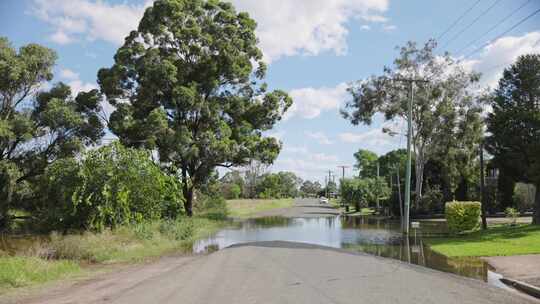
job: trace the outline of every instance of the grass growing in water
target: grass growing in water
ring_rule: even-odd
[[[0,254],[0,291],[64,278],[81,271],[80,263],[97,263],[136,262],[174,252],[190,252],[193,241],[209,236],[223,226],[225,222],[194,217],[196,218],[181,218],[177,220],[149,222],[133,225],[124,226],[114,230],[106,230],[100,233],[86,232],[79,234],[62,235],[54,233],[47,239],[39,239],[12,255]]]
[[[501,225],[487,229],[486,231],[478,231],[467,235],[444,238],[434,238],[425,240],[433,250],[450,257],[475,256],[504,256],[530,254],[536,254],[540,253],[540,226],[528,225],[521,225],[515,226]]]
[[[240,199],[236,200],[227,200],[227,208],[229,212],[229,216],[239,218],[244,218],[252,216],[257,213],[273,209],[288,208],[292,207],[293,203],[293,199]]]

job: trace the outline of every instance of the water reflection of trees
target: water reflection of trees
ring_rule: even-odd
[[[464,276],[482,280],[487,282],[488,265],[482,260],[478,258],[449,258],[431,250],[423,242],[420,238],[403,238],[400,242],[391,244],[379,244],[375,243],[357,244],[341,244],[344,248],[367,253],[379,256],[400,260],[409,263],[423,266],[446,272],[453,273]]]

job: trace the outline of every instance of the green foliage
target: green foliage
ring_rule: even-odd
[[[411,89],[409,82],[395,80],[421,77],[427,82],[418,82],[414,84],[415,88],[412,122],[412,143],[415,149],[415,186],[416,202],[418,203],[422,196],[424,166],[430,159],[446,156],[450,161],[446,163],[465,171],[475,155],[476,148],[482,137],[481,105],[474,95],[473,85],[478,81],[479,75],[465,70],[462,66],[455,64],[454,59],[448,54],[440,55],[435,53],[436,43],[433,39],[421,47],[413,42],[409,42],[401,48],[399,57],[395,59],[393,67],[386,67],[381,75],[368,78],[353,84],[349,89],[352,99],[341,113],[353,124],[371,124],[376,113],[383,114],[386,120],[393,120],[397,119],[408,120],[408,107]],[[382,129],[391,134],[395,133],[388,129]]]
[[[377,166],[378,158],[377,154],[371,151],[367,150],[360,149],[353,155],[356,161],[355,168],[359,170],[359,176],[363,178],[371,178],[377,176]]]
[[[80,272],[80,267],[78,264],[71,261],[48,261],[37,257],[15,256],[17,257],[7,256],[0,256],[0,291],[10,288],[28,286],[39,283],[43,283],[52,280],[63,278],[70,274]]]
[[[205,183],[217,166],[227,167],[247,165],[252,158],[270,164],[278,155],[281,145],[274,137],[263,137],[263,132],[271,129],[281,118],[293,101],[284,91],[267,92],[266,85],[260,82],[264,79],[266,67],[262,60],[262,53],[258,48],[255,34],[256,22],[245,13],[237,13],[231,3],[217,1],[199,1],[157,0],[147,9],[136,31],[132,31],[116,54],[113,67],[99,70],[98,81],[109,102],[117,108],[111,116],[110,128],[126,145],[156,148],[161,161],[173,165],[180,170],[184,188],[186,214],[191,215],[194,189]]]
[[[447,202],[445,206],[445,211],[446,219],[450,233],[461,233],[471,231],[477,229],[479,226],[479,222],[481,211],[481,202],[461,202],[456,201],[452,202]]]
[[[509,207],[505,209],[505,216],[511,220],[511,225],[516,225],[517,219],[519,216],[519,212],[518,210],[514,208]]]
[[[197,196],[195,206],[194,206],[196,211],[200,217],[207,218],[214,220],[223,220],[227,217],[228,213],[227,206],[225,199],[220,195],[201,194]]]
[[[161,218],[176,218],[181,212],[182,205],[181,186],[176,177],[165,174],[157,165],[152,162],[148,152],[127,148],[116,142],[85,154],[81,160],[67,159],[58,162],[50,167],[43,178],[40,191],[43,195],[40,201],[38,215],[48,229],[82,229],[101,230],[107,227],[116,227],[124,224],[141,222],[145,220],[155,220]]]
[[[244,179],[239,171],[235,170],[225,174],[219,181],[220,185],[220,190],[225,199],[238,199],[244,193],[245,183]]]
[[[230,189],[230,198],[233,199],[238,199],[240,197],[241,193],[241,189],[239,185],[235,184],[233,184]]]
[[[268,199],[271,198],[282,198],[295,197],[299,194],[299,190],[302,180],[295,175],[294,173],[290,172],[281,172],[277,173],[268,173],[261,176],[259,181],[256,187],[256,193],[258,194],[258,198]]]
[[[322,190],[322,188],[321,184],[317,181],[314,182],[307,180],[302,183],[302,184],[300,188],[301,195],[310,197],[314,197],[318,195]]]
[[[487,97],[493,110],[487,117],[487,129],[491,134],[487,139],[486,149],[494,156],[494,164],[516,181],[535,184],[536,188],[540,188],[540,73],[540,54],[521,55],[516,62],[505,70],[496,90]],[[540,224],[540,194],[536,193],[535,202],[535,214],[533,218],[533,223]]]
[[[46,92],[38,92],[40,86],[53,78],[52,70],[57,57],[54,51],[36,44],[28,44],[16,51],[6,38],[0,37],[0,102],[1,106],[0,115],[0,229],[7,228],[9,220],[7,211],[14,206],[31,209],[33,200],[41,194],[33,192],[34,184],[49,165],[62,158],[75,156],[87,145],[97,143],[102,136],[104,127],[99,116],[101,111],[99,91],[81,92],[74,99],[70,87],[59,82]]]
[[[530,184],[520,183],[516,183],[514,190],[513,196],[513,200],[515,203],[517,209],[522,212],[530,211],[534,208],[534,204],[536,189],[534,185]]]
[[[377,199],[386,200],[390,194],[390,190],[384,179],[384,178],[354,178],[350,179],[341,179],[340,192],[343,204],[350,205],[354,205],[355,209],[359,211],[363,207],[367,207],[376,203]]]
[[[415,206],[414,214],[443,214],[445,206],[444,202],[444,198],[442,193],[437,185],[434,186],[428,186],[425,191],[425,192],[420,201],[420,204]]]

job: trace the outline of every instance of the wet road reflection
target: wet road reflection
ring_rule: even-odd
[[[213,237],[196,242],[193,249],[196,253],[216,251],[232,245],[250,242],[271,241],[286,241],[307,243],[362,252],[398,260],[485,281],[497,285],[497,282],[490,282],[494,276],[490,272],[488,264],[479,258],[448,258],[431,250],[423,243],[423,238],[441,234],[445,229],[441,223],[428,222],[421,225],[421,229],[408,238],[402,238],[399,222],[369,217],[339,217],[311,218],[293,218],[273,217],[254,219],[234,223],[233,227],[222,230]]]

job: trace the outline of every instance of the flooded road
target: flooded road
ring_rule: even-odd
[[[480,280],[499,286],[497,275],[491,272],[487,263],[478,258],[448,258],[431,250],[423,243],[423,238],[441,234],[444,229],[440,223],[426,222],[421,223],[421,229],[412,234],[410,238],[402,238],[399,222],[369,217],[350,217],[336,216],[334,217],[318,217],[298,218],[270,217],[251,219],[234,223],[233,227],[222,230],[212,237],[198,241],[194,245],[194,252],[199,253],[216,251],[234,245],[252,242],[271,241],[285,241],[306,243],[350,250],[398,260],[434,269]]]

